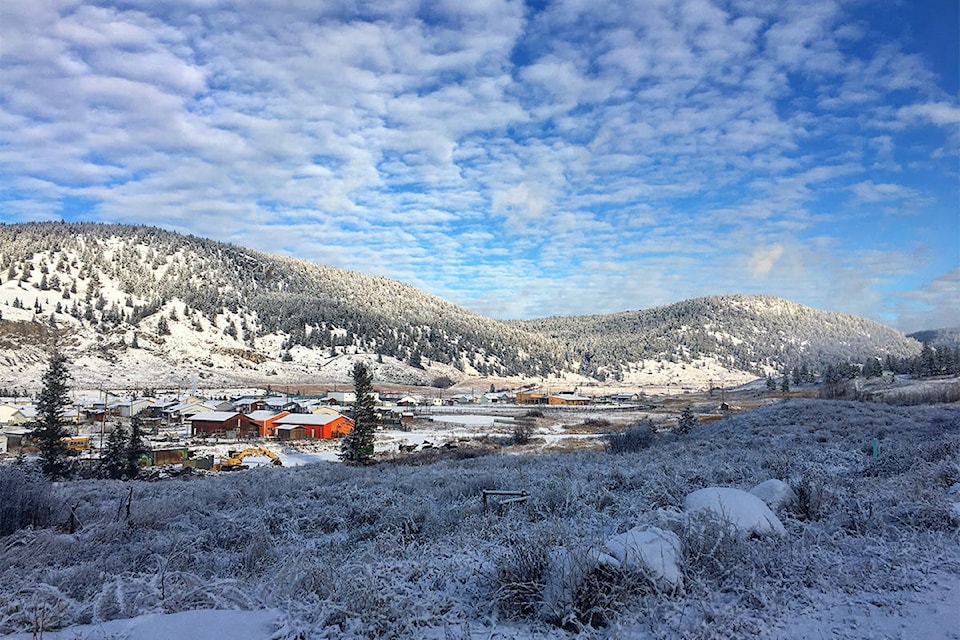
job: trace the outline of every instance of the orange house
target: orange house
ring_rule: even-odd
[[[276,435],[275,426],[275,421],[290,414],[288,411],[277,412],[270,410],[257,410],[246,415],[259,426],[259,433],[260,437],[271,437]]]
[[[351,432],[354,424],[352,420],[340,414],[289,414],[275,419],[273,425],[278,426],[296,426],[304,428],[311,438],[318,438],[327,439],[346,435]]]

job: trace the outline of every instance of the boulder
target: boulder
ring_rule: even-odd
[[[728,523],[742,534],[762,536],[771,535],[784,535],[786,531],[782,523],[765,502],[755,495],[739,489],[724,487],[709,487],[692,492],[685,497],[683,507],[684,511],[689,513],[708,511]]]
[[[750,490],[750,493],[758,497],[766,503],[771,509],[776,510],[797,500],[796,494],[788,484],[778,479],[771,479],[757,485]]]
[[[679,538],[675,533],[657,528],[646,529],[637,527],[609,539],[605,544],[606,556],[600,557],[603,562],[607,556],[616,561],[618,567],[643,570],[656,584],[674,589],[682,585],[682,577],[680,567],[681,544]]]

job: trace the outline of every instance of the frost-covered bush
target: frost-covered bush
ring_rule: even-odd
[[[381,464],[360,468],[329,464],[251,470],[235,474],[166,482],[86,480],[46,486],[52,504],[69,505],[84,526],[72,535],[46,528],[64,521],[63,515],[0,541],[0,634],[31,630],[36,615],[59,627],[136,614],[204,608],[278,608],[285,613],[275,638],[425,638],[502,636],[545,639],[581,629],[583,638],[622,633],[622,637],[748,638],[766,628],[789,608],[848,593],[922,589],[933,572],[957,572],[960,554],[956,540],[960,439],[957,409],[792,399],[700,426],[682,439],[658,438],[657,445],[612,456],[602,451],[533,455],[492,455],[415,465]],[[704,512],[689,518],[679,511],[686,495],[703,487],[721,486],[747,490],[773,477],[783,480],[798,496],[778,511],[787,535],[760,539],[737,536]],[[632,529],[672,530],[681,540],[682,589],[658,589],[648,578],[599,561],[606,541]],[[483,489],[524,490],[528,502],[498,513],[482,507]],[[877,459],[869,445],[876,436],[882,441]],[[133,487],[129,513],[121,507]],[[595,633],[589,628],[605,624],[611,629]]]
[[[608,451],[615,454],[640,451],[649,447],[653,443],[655,436],[655,429],[650,419],[635,425],[628,427],[624,430],[610,433],[605,436],[606,446]]]
[[[52,494],[50,482],[37,470],[30,467],[18,465],[1,465],[0,470],[0,532],[0,537],[5,536],[25,527],[46,527],[54,520],[57,504]]]

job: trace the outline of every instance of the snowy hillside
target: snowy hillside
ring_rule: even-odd
[[[860,317],[818,310],[776,297],[733,295],[693,299],[657,308],[608,315],[542,319],[518,323],[520,327],[570,345],[573,358],[582,363],[584,375],[612,375],[625,380],[642,380],[645,374],[665,362],[686,364],[688,369],[704,367],[706,361],[734,370],[750,372],[756,375],[776,374],[804,364],[815,371],[827,365],[849,361],[861,363],[872,357],[894,356],[899,358],[917,355],[921,346],[918,342],[889,327]]]
[[[860,362],[873,355],[915,355],[920,345],[889,328],[860,318],[810,309],[782,299],[752,296],[726,296],[688,301],[651,310],[612,315],[508,323],[485,318],[400,282],[269,255],[236,246],[141,226],[44,223],[0,226],[0,387],[28,388],[38,380],[50,345],[58,341],[71,359],[77,386],[127,388],[187,386],[194,378],[206,387],[312,383],[348,380],[354,359],[370,362],[377,381],[416,385],[446,384],[479,377],[508,378],[517,383],[548,378],[574,386],[596,380],[668,390],[684,387],[703,389],[712,383],[736,384],[804,362],[815,371],[839,359]]]
[[[466,639],[471,638],[762,638],[766,639],[920,637],[937,640],[957,637],[956,599],[960,589],[960,421],[955,407],[922,408],[793,399],[753,410],[677,435],[661,434],[625,454],[593,450],[530,456],[483,455],[420,466],[383,462],[367,468],[324,463],[294,468],[266,468],[230,475],[158,482],[80,481],[52,485],[12,465],[0,467],[0,535],[12,530],[10,505],[17,505],[32,526],[0,537],[0,633],[28,639],[39,624],[45,638],[106,637],[140,639],[181,632],[189,624],[201,634],[232,619],[214,610],[247,610],[242,640],[312,638]],[[526,491],[528,500],[498,507],[481,499],[483,490]],[[67,531],[72,508],[75,532]]]
[[[0,361],[10,369],[8,385],[36,378],[36,366],[52,339],[59,336],[75,364],[83,385],[175,386],[199,372],[202,383],[282,382],[346,380],[357,354],[374,363],[378,380],[425,385],[440,377],[456,380],[465,375],[539,375],[563,370],[556,343],[483,317],[395,281],[264,254],[238,247],[141,226],[50,224],[0,225]]]

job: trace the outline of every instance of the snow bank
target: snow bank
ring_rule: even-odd
[[[133,618],[115,620],[89,625],[80,625],[57,631],[44,631],[41,636],[46,640],[73,640],[77,638],[122,638],[126,640],[169,640],[173,638],[228,638],[232,640],[266,640],[274,636],[278,626],[279,611],[271,609],[254,611],[224,610],[193,610],[170,614],[148,614]],[[38,636],[32,633],[18,633],[6,637],[12,640],[29,640]]]
[[[779,509],[783,506],[794,502],[797,498],[796,494],[788,484],[778,479],[771,479],[757,485],[750,490],[750,493],[758,497],[773,510]]]
[[[689,493],[684,500],[683,508],[685,512],[709,511],[720,517],[742,533],[762,536],[771,534],[785,535],[786,531],[781,521],[761,499],[755,495],[738,489],[725,487],[709,487]]]
[[[641,569],[647,572],[654,581],[668,585],[672,588],[680,586],[682,579],[679,563],[681,545],[679,537],[672,532],[656,528],[645,529],[637,527],[609,539],[604,545],[609,558],[616,561],[616,566]],[[601,558],[602,562],[607,558]]]

